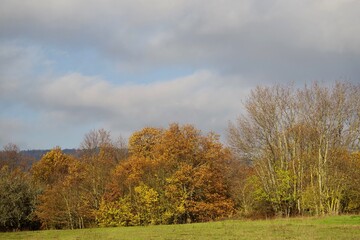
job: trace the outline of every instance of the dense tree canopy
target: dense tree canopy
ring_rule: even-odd
[[[109,201],[105,201],[104,204],[114,205],[114,202],[129,200],[132,207],[127,215],[132,215],[136,221],[121,220],[116,225],[124,225],[135,222],[142,225],[164,223],[181,223],[199,221],[206,221],[229,216],[234,212],[234,205],[228,194],[228,186],[223,174],[227,169],[230,156],[218,140],[218,136],[211,134],[204,136],[199,131],[190,125],[179,126],[178,124],[173,124],[167,129],[146,128],[130,136],[129,145],[130,158],[118,165],[114,173],[110,191],[108,197]],[[109,219],[99,218],[100,223],[108,222]],[[119,216],[107,216],[111,218],[121,219]],[[107,215],[102,210],[100,216]],[[106,206],[101,209],[110,209]]]
[[[82,228],[87,214],[86,212],[87,200],[83,199],[81,192],[82,183],[85,177],[83,170],[82,172],[83,166],[80,161],[73,157],[62,153],[61,148],[56,148],[43,156],[41,160],[34,165],[32,169],[32,173],[34,180],[38,183],[42,190],[42,192],[38,197],[38,205],[35,213],[41,221],[43,228]]]

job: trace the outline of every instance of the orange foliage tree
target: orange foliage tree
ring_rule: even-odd
[[[205,136],[191,125],[180,126],[172,123],[168,129],[146,128],[133,134],[129,140],[129,147],[130,157],[118,165],[113,175],[111,183],[103,205],[112,204],[120,199],[126,199],[131,202],[130,215],[140,220],[136,223],[141,225],[165,223],[179,223],[207,221],[229,216],[233,213],[234,205],[229,195],[227,180],[225,174],[228,170],[228,164],[230,157],[229,152],[222,146],[217,135],[211,133]],[[105,212],[99,212],[103,217]],[[124,225],[120,221],[117,225]]]

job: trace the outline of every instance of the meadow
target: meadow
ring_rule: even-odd
[[[176,225],[163,225],[139,227],[96,228],[72,230],[53,230],[31,231],[0,233],[0,239],[5,239],[9,240],[13,239],[40,240],[44,239],[79,240],[83,239],[90,240],[98,240],[102,239],[106,240],[125,239],[360,239],[360,216],[343,215],[345,216],[340,216],[301,218],[275,219],[269,220],[228,220],[213,222]]]

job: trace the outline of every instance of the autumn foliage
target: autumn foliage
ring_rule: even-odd
[[[130,157],[118,165],[115,169],[109,189],[100,211],[98,220],[102,225],[109,220],[104,217],[108,208],[118,202],[124,202],[131,206],[127,215],[133,217],[131,221],[121,220],[114,225],[121,225],[138,224],[142,225],[166,223],[165,224],[207,221],[230,216],[234,211],[234,205],[229,195],[227,182],[223,174],[227,169],[230,156],[228,151],[220,144],[216,135],[212,134],[204,136],[192,126],[188,125],[181,126],[173,124],[167,129],[145,128],[131,136],[129,142]],[[114,215],[108,218],[120,218]]]
[[[43,228],[82,228],[89,215],[87,207],[88,205],[88,200],[81,194],[82,188],[82,184],[85,178],[85,172],[82,170],[84,166],[80,161],[73,157],[63,154],[60,148],[56,148],[44,155],[42,159],[33,166],[32,171],[33,178],[41,190],[41,192],[38,197],[38,204],[34,214],[40,219]]]
[[[218,135],[211,133],[204,135],[192,125],[184,125],[172,124],[166,129],[147,127],[132,134],[127,145],[122,140],[112,141],[109,132],[101,129],[88,133],[85,137],[81,147],[75,155],[67,155],[59,148],[55,148],[44,155],[39,161],[34,164],[26,176],[35,192],[31,196],[32,206],[23,217],[31,216],[31,221],[39,221],[42,229],[67,229],[82,228],[94,226],[122,226],[200,222],[214,220],[231,216],[235,213],[235,204],[231,197],[229,189],[230,185],[228,175],[231,159],[231,153],[220,143]],[[16,221],[5,224],[13,224],[9,228],[23,228]],[[11,174],[9,169],[5,166],[3,170],[4,174]],[[13,174],[23,176],[19,173],[14,170]]]
[[[121,138],[113,140],[109,132],[102,129],[90,131],[85,137],[78,150],[72,155],[65,154],[58,146],[45,154],[39,161],[22,156],[16,145],[8,144],[0,154],[0,231],[27,229],[68,229],[93,227],[149,225],[160,224],[179,224],[210,221],[232,217],[243,217],[258,218],[263,217],[360,213],[360,86],[340,83],[332,87],[322,87],[316,83],[301,90],[290,86],[258,87],[252,91],[245,105],[246,112],[228,126],[227,147],[222,144],[218,135],[211,133],[205,134],[191,125],[170,124],[168,128],[146,127],[133,133],[126,142]]]
[[[291,86],[258,87],[252,91],[245,105],[247,113],[239,117],[235,123],[231,123],[228,130],[229,145],[232,151],[239,161],[249,163],[255,172],[253,176],[246,180],[244,184],[252,188],[253,201],[251,209],[258,213],[281,216],[338,214],[344,212],[359,212],[358,194],[360,190],[358,183],[359,178],[360,122],[360,86],[343,83],[338,83],[331,87],[323,87],[316,83],[302,89],[296,89]]]

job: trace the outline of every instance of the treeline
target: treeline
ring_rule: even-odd
[[[356,213],[360,212],[360,86],[341,82],[331,87],[322,87],[315,83],[302,89],[286,86],[258,87],[252,91],[245,105],[246,112],[228,126],[227,147],[221,143],[218,135],[211,133],[204,135],[192,125],[170,124],[167,129],[147,127],[132,134],[127,143],[120,138],[114,142],[107,130],[95,130],[86,134],[77,155],[68,155],[59,148],[53,149],[32,165],[21,154],[15,145],[7,145],[0,154],[0,229],[4,231],[18,229],[69,229],[99,226],[123,226],[201,222],[234,217],[258,218],[262,217]]]

